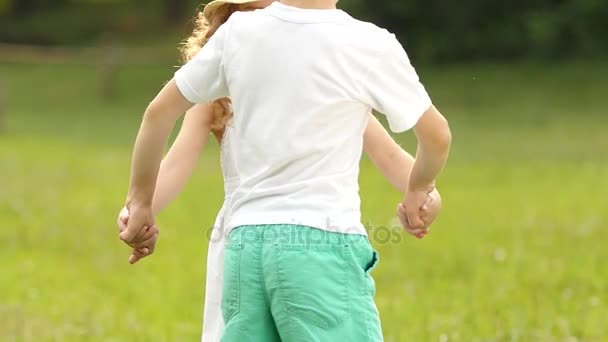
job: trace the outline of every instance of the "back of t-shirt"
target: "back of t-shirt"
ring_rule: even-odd
[[[363,134],[371,108],[386,114],[392,129],[402,131],[411,128],[432,103],[411,65],[405,52],[393,35],[371,24],[357,21],[341,10],[307,10],[289,7],[276,2],[268,8],[248,13],[235,13],[195,59],[176,73],[176,81],[184,96],[193,102],[203,102],[226,96],[232,97],[234,116],[231,131],[233,142],[231,146],[240,182],[233,196],[227,223],[228,228],[242,225],[284,223],[301,224],[338,232],[365,234],[360,218],[358,176]]]

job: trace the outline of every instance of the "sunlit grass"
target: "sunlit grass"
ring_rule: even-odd
[[[440,184],[445,208],[430,237],[422,242],[393,231],[388,243],[385,234],[394,224],[394,208],[402,195],[393,190],[366,158],[362,162],[361,185],[364,219],[371,227],[375,245],[381,254],[381,263],[374,273],[378,289],[377,300],[387,341],[602,341],[608,338],[608,269],[605,264],[608,218],[608,168],[605,108],[608,101],[599,89],[607,89],[607,68],[575,65],[562,68],[519,66],[465,67],[420,71],[438,106],[450,119],[454,133],[454,152]],[[117,239],[115,219],[127,189],[131,146],[143,109],[161,83],[172,75],[171,67],[133,67],[120,72],[117,83],[118,95],[111,103],[99,100],[96,88],[96,72],[83,67],[59,66],[1,65],[0,74],[8,89],[7,123],[0,139],[0,341],[191,341],[200,340],[207,235],[223,198],[217,146],[208,149],[187,191],[159,218],[162,232],[158,254],[135,267],[127,265],[128,250]],[[579,86],[564,85],[563,80],[591,80]],[[402,139],[405,148],[415,150],[411,135]]]

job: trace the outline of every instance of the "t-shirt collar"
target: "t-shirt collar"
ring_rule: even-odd
[[[269,14],[280,19],[287,21],[299,23],[314,23],[335,22],[347,19],[349,16],[346,12],[336,9],[305,9],[289,6],[279,2],[280,1],[275,1],[264,10]]]

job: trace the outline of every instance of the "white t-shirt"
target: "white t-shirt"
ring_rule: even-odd
[[[403,48],[392,34],[371,24],[356,20],[341,10],[309,10],[290,7],[276,2],[261,11],[235,13],[216,33],[197,56],[174,74],[177,86],[185,97],[193,103],[204,103],[223,97],[231,96],[234,113],[231,151],[240,180],[229,205],[226,224],[227,230],[242,225],[273,224],[301,224],[335,232],[367,234],[361,222],[358,178],[363,139],[369,112],[374,109],[386,115],[392,130],[398,132],[410,129],[431,105],[431,101],[420,81]]]

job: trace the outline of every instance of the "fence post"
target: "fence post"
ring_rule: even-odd
[[[3,79],[0,79],[0,133],[4,132],[6,128],[6,116],[8,111],[7,108],[8,95],[6,95],[6,90],[5,85]]]
[[[102,52],[100,70],[100,96],[102,100],[111,100],[116,94],[116,79],[119,57],[119,49],[109,40],[102,46],[101,53]]]

